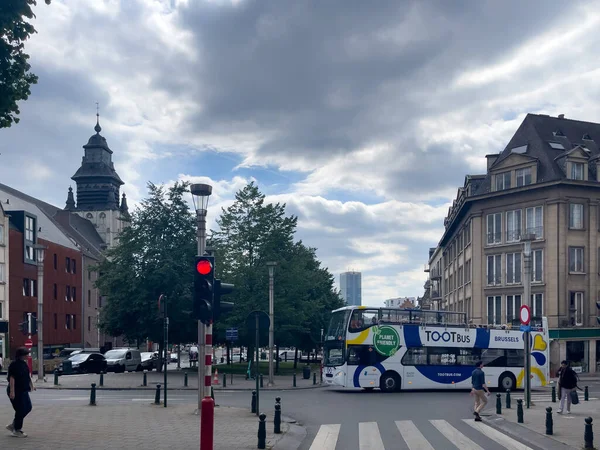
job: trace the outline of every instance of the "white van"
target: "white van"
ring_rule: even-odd
[[[142,371],[141,356],[139,349],[125,348],[117,348],[107,351],[104,355],[107,361],[107,371],[121,372],[130,371]]]

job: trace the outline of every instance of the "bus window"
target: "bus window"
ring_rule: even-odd
[[[429,347],[428,350],[429,361],[429,365],[456,365],[456,349],[452,348],[438,347]]]
[[[524,359],[524,349],[507,349],[506,352],[506,367],[523,367]]]
[[[364,345],[349,345],[348,348],[348,365],[360,365],[369,366],[373,365],[382,360],[377,356],[379,355],[372,346]]]
[[[426,348],[422,347],[413,347],[407,349],[405,354],[402,359],[402,365],[406,366],[427,365],[427,355]]]
[[[349,332],[358,332],[363,330],[378,323],[379,312],[376,310],[355,310],[352,314],[349,327]]]
[[[476,362],[481,358],[479,349],[473,348],[460,348],[459,353],[457,357],[457,364],[460,365],[471,366],[475,366]]]
[[[481,359],[484,365],[490,367],[506,367],[506,359],[504,349],[482,349],[481,354]]]

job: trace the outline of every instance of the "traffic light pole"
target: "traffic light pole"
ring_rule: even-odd
[[[202,400],[204,396],[204,385],[205,361],[205,336],[206,332],[205,325],[198,319],[198,358],[197,362],[198,370],[198,413],[201,417]],[[197,220],[197,254],[200,256],[204,256],[206,236],[206,210],[196,210]]]
[[[27,321],[28,325],[28,339],[29,343],[31,343],[32,337],[32,313],[27,313],[28,319]],[[27,362],[30,374],[31,376],[33,372],[32,369],[33,368],[32,363],[31,348],[27,348],[31,351],[30,352],[27,357]]]
[[[38,304],[37,322],[38,350],[38,381],[44,381],[43,349],[44,348],[43,339],[43,300],[44,284],[43,277],[44,273],[43,258],[39,258],[40,252],[38,251],[37,273],[38,279],[38,290],[37,294]]]

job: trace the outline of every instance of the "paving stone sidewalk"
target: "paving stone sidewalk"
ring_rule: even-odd
[[[122,449],[199,450],[199,417],[194,414],[195,404],[165,407],[148,404],[118,405],[98,404],[98,406],[76,405],[36,405],[33,397],[34,409],[25,421],[24,430],[29,436],[23,439],[11,436],[4,426],[12,421],[13,411],[7,399],[0,399],[0,448],[15,450],[59,449],[64,450],[103,450]],[[215,410],[214,450],[241,450],[257,448],[258,418],[244,409],[218,406]],[[272,414],[267,419],[267,448],[287,450],[297,449],[304,435],[297,430],[304,430],[296,425],[282,423],[282,434],[273,434]]]
[[[126,390],[130,389],[155,390],[157,384],[164,385],[164,374],[156,372],[147,372],[147,386],[143,386],[143,373],[134,372],[132,373],[106,373],[103,378],[103,389],[107,390],[112,389]],[[45,383],[36,382],[36,386],[41,389],[90,389],[92,383],[96,384],[99,390],[100,376],[96,374],[76,375],[65,375],[59,377],[59,385],[55,387],[53,374],[48,374]],[[267,386],[268,377],[263,377],[263,390],[310,389],[324,387],[320,383],[318,375],[314,386],[312,377],[308,380],[297,377],[297,386],[293,388],[293,380],[291,376],[276,376],[274,379],[275,385],[271,387]],[[213,384],[214,390],[235,390],[250,391],[256,388],[256,380],[245,380],[244,375],[234,375],[231,383],[231,375],[227,375],[227,385],[223,385],[223,377],[222,373],[219,377],[219,384]],[[168,372],[168,389],[197,390],[198,382],[197,374],[188,373],[188,387],[184,387],[184,373],[176,371]],[[0,380],[0,385],[6,385],[6,379]]]

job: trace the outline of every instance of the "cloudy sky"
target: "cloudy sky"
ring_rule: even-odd
[[[34,71],[40,78],[29,100],[21,105],[21,124],[0,131],[0,181],[62,207],[95,122],[96,102],[100,104],[102,132],[114,152],[113,158],[131,204],[145,195],[146,182],[169,183],[179,179],[207,182],[215,186],[208,217],[212,222],[221,206],[229,205],[235,192],[253,179],[272,202],[286,202],[289,212],[298,216],[298,237],[318,249],[318,256],[339,280],[339,273],[349,269],[363,272],[363,304],[379,304],[388,297],[422,295],[429,246],[435,246],[443,231],[443,220],[465,174],[485,171],[485,154],[501,151],[528,111],[600,122],[600,5],[598,1],[512,0],[435,1],[291,0],[53,0],[50,7],[41,2],[35,9],[38,34],[27,43]]]

